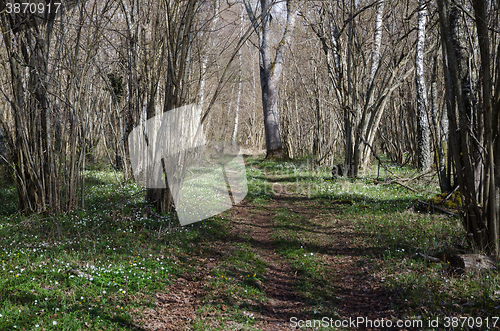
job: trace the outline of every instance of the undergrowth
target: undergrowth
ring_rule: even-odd
[[[236,321],[241,329],[252,328],[255,316],[268,299],[262,287],[268,267],[252,249],[250,241],[231,242],[230,221],[225,214],[181,228],[174,215],[156,215],[144,202],[144,190],[135,184],[122,184],[119,172],[88,170],[86,174],[85,209],[52,216],[36,215],[21,215],[16,212],[16,190],[10,185],[0,188],[0,330],[77,330],[81,329],[124,330],[136,327],[136,319],[142,310],[155,305],[155,293],[165,291],[174,279],[191,274],[208,259],[217,256],[216,265],[210,270],[205,297],[197,310],[201,316],[219,316],[221,322]],[[376,167],[356,179],[340,178],[332,180],[330,169],[313,166],[308,159],[284,162],[271,162],[256,158],[247,158],[248,194],[245,201],[254,208],[266,208],[279,196],[291,197],[287,205],[274,210],[272,218],[272,236],[275,249],[294,269],[298,276],[296,288],[308,301],[306,314],[339,318],[339,284],[330,278],[338,266],[331,262],[354,257],[361,267],[381,282],[393,298],[389,309],[402,318],[460,316],[487,317],[497,314],[499,307],[499,278],[497,270],[460,276],[448,273],[446,263],[434,263],[425,258],[443,251],[458,253],[472,252],[458,219],[445,215],[420,212],[416,205],[416,200],[427,200],[438,192],[436,178],[429,177],[408,183],[414,191],[389,181],[391,174]],[[349,252],[334,250],[335,244],[327,234],[339,224],[349,229],[348,238],[356,248]],[[415,170],[389,165],[390,172],[400,177],[414,177]],[[210,329],[214,326],[200,318],[191,322],[192,329]],[[220,252],[219,242],[227,242],[226,252]],[[307,208],[315,210],[314,215],[301,213]]]
[[[453,254],[476,253],[467,240],[459,219],[445,214],[435,214],[420,211],[418,200],[427,200],[438,193],[437,178],[429,178],[413,181],[408,184],[413,191],[389,180],[394,175],[404,178],[413,178],[417,172],[413,169],[389,166],[392,174],[381,169],[377,180],[377,166],[356,179],[343,178],[331,179],[330,169],[312,166],[310,161],[306,159],[299,162],[263,163],[260,170],[270,178],[273,195],[277,197],[292,195],[297,200],[294,205],[306,204],[317,208],[315,215],[307,217],[286,208],[277,210],[273,222],[276,242],[282,255],[288,259],[302,276],[296,287],[311,301],[316,304],[315,313],[321,312],[326,316],[336,316],[335,289],[329,276],[329,270],[335,266],[324,262],[329,255],[338,257],[338,252],[327,247],[336,246],[328,237],[329,230],[339,219],[350,231],[351,246],[358,247],[349,258],[357,259],[360,266],[381,282],[393,298],[388,310],[403,319],[439,319],[441,329],[446,317],[491,317],[498,315],[500,290],[500,278],[496,269],[488,271],[461,275],[451,272],[446,262],[431,262],[426,256],[438,256],[442,251]],[[490,320],[490,329],[500,328],[500,320],[494,327]],[[466,326],[462,329],[474,329]]]

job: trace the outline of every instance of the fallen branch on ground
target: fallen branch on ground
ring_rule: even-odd
[[[442,208],[436,206],[432,204],[425,202],[421,200],[417,200],[418,202],[422,204],[433,208],[439,211],[449,215],[452,216],[456,217],[458,215]]]
[[[417,255],[418,255],[433,262],[442,262],[441,260],[435,257],[423,254],[424,253],[417,253]]]

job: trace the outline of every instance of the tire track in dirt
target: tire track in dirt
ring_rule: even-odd
[[[247,236],[251,238],[250,243],[254,252],[267,266],[267,271],[261,284],[261,288],[269,299],[267,303],[261,304],[262,311],[257,318],[256,327],[265,330],[290,330],[290,318],[295,317],[302,319],[306,318],[303,312],[305,305],[305,298],[298,293],[295,289],[297,277],[292,267],[275,251],[276,247],[273,243],[273,239],[271,235],[272,229],[272,225],[271,220],[274,216],[273,210],[277,207],[277,201],[273,201],[266,207],[256,207],[246,203],[233,207],[233,220],[234,224],[233,231],[234,235],[239,236]]]
[[[396,293],[389,292],[385,287],[376,270],[377,260],[381,258],[382,251],[386,248],[373,246],[365,240],[370,234],[362,233],[354,222],[347,219],[338,218],[332,210],[322,209],[318,202],[312,201],[305,198],[301,199],[296,196],[281,196],[277,199],[282,199],[282,206],[306,217],[315,227],[315,234],[320,238],[312,245],[323,257],[322,262],[328,266],[329,287],[335,288],[332,300],[337,299],[336,311],[338,315],[334,318],[345,321],[361,317],[373,321],[390,320],[394,323],[399,320],[392,306]],[[366,330],[381,330],[385,328],[375,328],[359,325],[355,328],[341,328],[343,329]],[[405,330],[403,327],[397,330]]]
[[[268,330],[291,330],[290,317],[296,317],[300,319],[321,319],[323,315],[306,316],[304,312],[311,311],[306,299],[296,289],[297,276],[295,270],[276,252],[272,242],[272,220],[278,207],[287,209],[305,217],[316,225],[316,232],[320,234],[323,244],[316,247],[323,253],[324,260],[331,267],[329,276],[331,280],[329,285],[337,289],[332,301],[338,300],[337,316],[326,316],[344,320],[354,319],[361,317],[372,320],[392,320],[394,324],[398,319],[391,307],[395,293],[387,292],[379,278],[371,273],[372,264],[366,262],[366,256],[378,256],[380,248],[367,245],[361,233],[349,221],[336,219],[332,212],[326,223],[319,215],[324,211],[317,202],[307,197],[293,194],[275,194],[265,213],[262,207],[257,207],[250,205],[242,205],[235,207],[234,217],[235,227],[245,232],[256,242],[264,243],[255,247],[261,251],[260,256],[269,266],[265,291],[275,304],[271,307],[263,307],[263,312],[272,310],[273,314],[263,314],[262,319],[272,325]],[[371,330],[376,328],[361,326],[356,330]],[[271,176],[266,175],[270,182],[274,181]]]

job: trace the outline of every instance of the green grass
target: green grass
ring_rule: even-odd
[[[192,268],[191,258],[195,253],[190,245],[197,241],[199,250],[207,238],[218,238],[225,235],[225,221],[218,217],[180,229],[171,217],[143,214],[144,206],[140,188],[133,184],[119,185],[112,172],[90,171],[86,173],[88,186],[85,199],[88,209],[47,217],[41,215],[23,216],[11,213],[12,207],[2,209],[3,213],[0,225],[0,330],[31,330],[39,327],[48,330],[75,330],[87,328],[95,329],[122,330],[130,329],[134,324],[131,312],[153,305],[154,293],[164,291],[171,281]],[[2,196],[8,199],[7,206],[15,206],[15,198],[11,188],[2,189]],[[79,277],[75,270],[85,276]]]
[[[210,312],[217,312],[219,323],[224,324],[229,322],[238,324],[238,329],[245,329],[252,326],[255,321],[255,313],[260,312],[260,303],[268,301],[261,287],[262,278],[267,269],[265,263],[261,260],[252,252],[247,244],[238,244],[231,250],[226,252],[217,266],[211,270],[210,274],[211,278],[206,287],[207,291],[206,300],[198,309],[201,315],[206,315]],[[214,329],[211,325],[198,321],[194,328],[196,330],[203,330]],[[220,330],[225,330],[223,326]]]
[[[326,246],[316,234],[317,224],[311,222],[303,216],[286,209],[279,209],[273,219],[273,224],[275,229],[274,236],[274,242],[277,246],[277,251],[289,261],[300,277],[296,285],[297,289],[304,295],[308,302],[309,309],[306,313],[311,315],[320,314],[331,318],[338,317],[336,306],[338,302],[335,294],[336,288],[331,282],[329,275],[333,266],[326,263],[322,257],[326,254]]]
[[[289,192],[302,196],[308,204],[317,206],[320,221],[313,222],[302,215],[283,209],[278,210],[273,220],[275,228],[275,239],[280,251],[303,276],[296,287],[312,302],[318,302],[317,310],[322,309],[325,316],[335,316],[335,289],[330,287],[327,270],[333,265],[324,265],[322,256],[328,253],[326,238],[319,239],[315,233],[328,228],[331,224],[322,222],[320,218],[330,216],[351,223],[354,235],[352,241],[358,241],[365,254],[359,259],[360,266],[368,262],[374,275],[382,280],[387,290],[395,296],[391,306],[402,319],[417,316],[424,318],[452,316],[496,316],[500,307],[499,293],[500,279],[497,270],[460,276],[448,272],[446,263],[430,263],[419,254],[432,255],[440,252],[473,253],[458,219],[444,215],[418,212],[417,199],[425,200],[439,191],[436,181],[414,181],[409,185],[420,193],[413,192],[397,184],[385,185],[383,180],[374,180],[377,174],[376,167],[355,180],[344,178],[330,179],[329,169],[316,169],[310,166],[308,160],[297,163],[266,164],[266,173]],[[416,174],[415,170],[393,166],[391,170],[398,176],[410,178]]]
[[[262,304],[269,300],[261,286],[269,266],[258,257],[250,239],[243,235],[236,238],[227,231],[231,223],[227,213],[184,227],[179,227],[175,217],[147,212],[142,188],[134,184],[121,182],[121,174],[110,171],[88,170],[86,174],[85,209],[52,216],[35,215],[25,216],[17,214],[16,191],[11,185],[0,189],[0,330],[77,330],[81,329],[126,330],[133,328],[141,311],[156,304],[155,294],[164,291],[179,277],[196,279],[197,270],[213,257],[218,258],[210,270],[204,296],[197,308],[197,317],[189,326],[195,330],[227,330],[230,321],[233,329],[256,329],[254,317],[259,314]],[[456,276],[448,273],[444,263],[430,263],[418,254],[432,255],[442,251],[472,252],[457,218],[420,212],[415,208],[417,199],[427,199],[438,191],[436,179],[414,181],[408,184],[420,193],[416,193],[396,184],[387,184],[384,179],[388,174],[381,168],[378,181],[376,166],[356,179],[341,178],[332,180],[329,169],[315,167],[308,159],[284,162],[270,162],[257,158],[247,158],[248,195],[245,200],[255,208],[263,208],[273,203],[273,199],[283,194],[293,197],[288,204],[275,209],[272,218],[272,238],[275,249],[297,272],[296,290],[307,300],[306,315],[338,317],[338,285],[330,276],[343,258],[355,257],[360,267],[369,267],[370,273],[382,282],[385,289],[394,296],[391,307],[399,317],[496,316],[499,307],[500,279],[496,270],[487,273]],[[354,243],[352,256],[345,256],[332,249],[334,243],[329,235],[338,222],[349,225],[346,237]],[[402,177],[414,177],[415,170],[390,166],[391,171]],[[80,278],[74,270],[86,276]],[[307,215],[304,210],[314,211]]]

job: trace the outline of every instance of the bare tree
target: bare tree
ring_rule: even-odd
[[[4,123],[9,138],[19,200],[20,210],[37,212],[56,211],[63,209],[69,210],[78,206],[78,189],[85,187],[80,171],[85,165],[85,155],[87,148],[87,133],[90,127],[89,114],[92,109],[91,94],[95,92],[96,86],[90,78],[97,73],[90,68],[100,39],[103,21],[101,17],[105,15],[110,7],[106,4],[89,3],[89,12],[82,7],[86,4],[73,3],[69,6],[55,6],[44,10],[42,15],[6,10],[6,1],[0,1],[0,19],[5,49],[10,69],[10,92],[2,94],[9,103],[10,114]],[[88,35],[82,27],[85,20],[94,21]],[[82,194],[81,207],[85,203]]]
[[[209,59],[208,54],[204,54],[204,58],[200,60],[200,78],[198,92],[198,108],[203,109],[206,91],[207,67]],[[212,18],[210,19],[206,33],[208,34],[207,38],[202,38],[206,41],[214,37],[212,35],[214,32],[214,27],[216,27],[220,17],[220,0],[215,0],[213,4],[214,8],[214,13]],[[205,48],[209,42],[204,42]],[[202,37],[205,37],[205,34],[202,34]]]
[[[195,31],[193,29],[195,16],[199,8],[197,0],[174,1],[176,0],[164,0],[164,14],[166,19],[165,23],[164,58],[165,63],[162,67],[165,71],[163,112],[169,111],[175,108],[182,106],[188,102],[188,87],[187,89],[189,68],[191,64],[191,55]],[[158,212],[171,212],[173,200],[164,165],[164,179],[166,184],[164,189],[150,188],[147,191],[147,200],[153,202]],[[151,105],[154,99],[151,99],[148,108],[147,119],[154,117],[156,108]]]
[[[491,72],[490,61],[491,61],[487,13],[487,4],[481,1],[473,1],[476,31],[481,55],[480,68],[482,86],[477,109],[473,103],[475,86],[471,78],[468,54],[471,50],[467,47],[465,31],[467,31],[464,13],[460,7],[461,3],[453,4],[446,0],[439,0],[438,4],[440,24],[445,55],[445,69],[448,115],[450,126],[449,136],[456,175],[462,197],[463,208],[461,214],[462,222],[469,238],[478,249],[487,250],[499,256],[499,198],[500,186],[497,172],[500,156],[498,144],[494,137],[498,135],[500,101],[498,97],[500,88],[500,83],[497,79],[495,86],[495,97],[493,97],[493,87],[490,83]],[[477,180],[478,174],[482,176],[482,180]]]
[[[418,134],[417,147],[418,166],[420,170],[428,170],[431,165],[430,140],[430,133],[427,109],[428,105],[427,98],[427,93],[425,81],[424,60],[424,56],[426,29],[426,14],[427,16],[426,4],[424,0],[419,0],[418,20],[417,27],[418,31],[417,40],[415,60],[415,65],[416,69],[415,74],[417,97],[417,130]]]
[[[286,0],[286,23],[282,37],[276,48],[276,52],[273,57],[271,44],[272,38],[271,25],[272,17],[271,13],[276,4],[276,0],[260,0],[260,20],[257,15],[257,8],[252,8],[251,4],[248,0],[244,0],[247,12],[250,19],[258,36],[259,42],[260,79],[261,83],[263,111],[267,153],[267,157],[282,157],[283,153],[279,131],[278,103],[279,83],[282,74],[285,51],[287,46],[290,42],[295,24],[297,12],[296,11],[296,2],[293,0]]]
[[[408,67],[411,51],[408,47],[406,39],[409,33],[399,26],[389,29],[390,35],[384,37],[384,21],[385,5],[383,0],[368,3],[365,7],[360,7],[357,1],[342,2],[343,8],[332,2],[323,2],[316,22],[308,22],[320,40],[326,59],[329,80],[333,86],[332,90],[338,106],[343,112],[344,157],[348,176],[356,177],[360,169],[368,167],[380,124],[391,95],[409,76],[413,69]],[[361,24],[371,21],[374,16],[374,29],[366,31]],[[368,51],[371,55],[371,61],[367,61],[365,55]],[[390,10],[391,15],[395,15],[395,10]],[[361,20],[366,16],[370,16],[368,20]],[[369,51],[365,45],[371,45]],[[389,41],[383,43],[384,38]]]
[[[235,110],[234,123],[232,135],[232,141],[236,143],[237,133],[238,135],[239,116],[242,94],[242,51],[241,47],[238,51],[238,88],[236,105]],[[243,5],[240,14],[240,25],[239,38],[240,40],[243,36],[244,31],[243,30],[244,24],[243,20],[244,16],[244,9]]]

